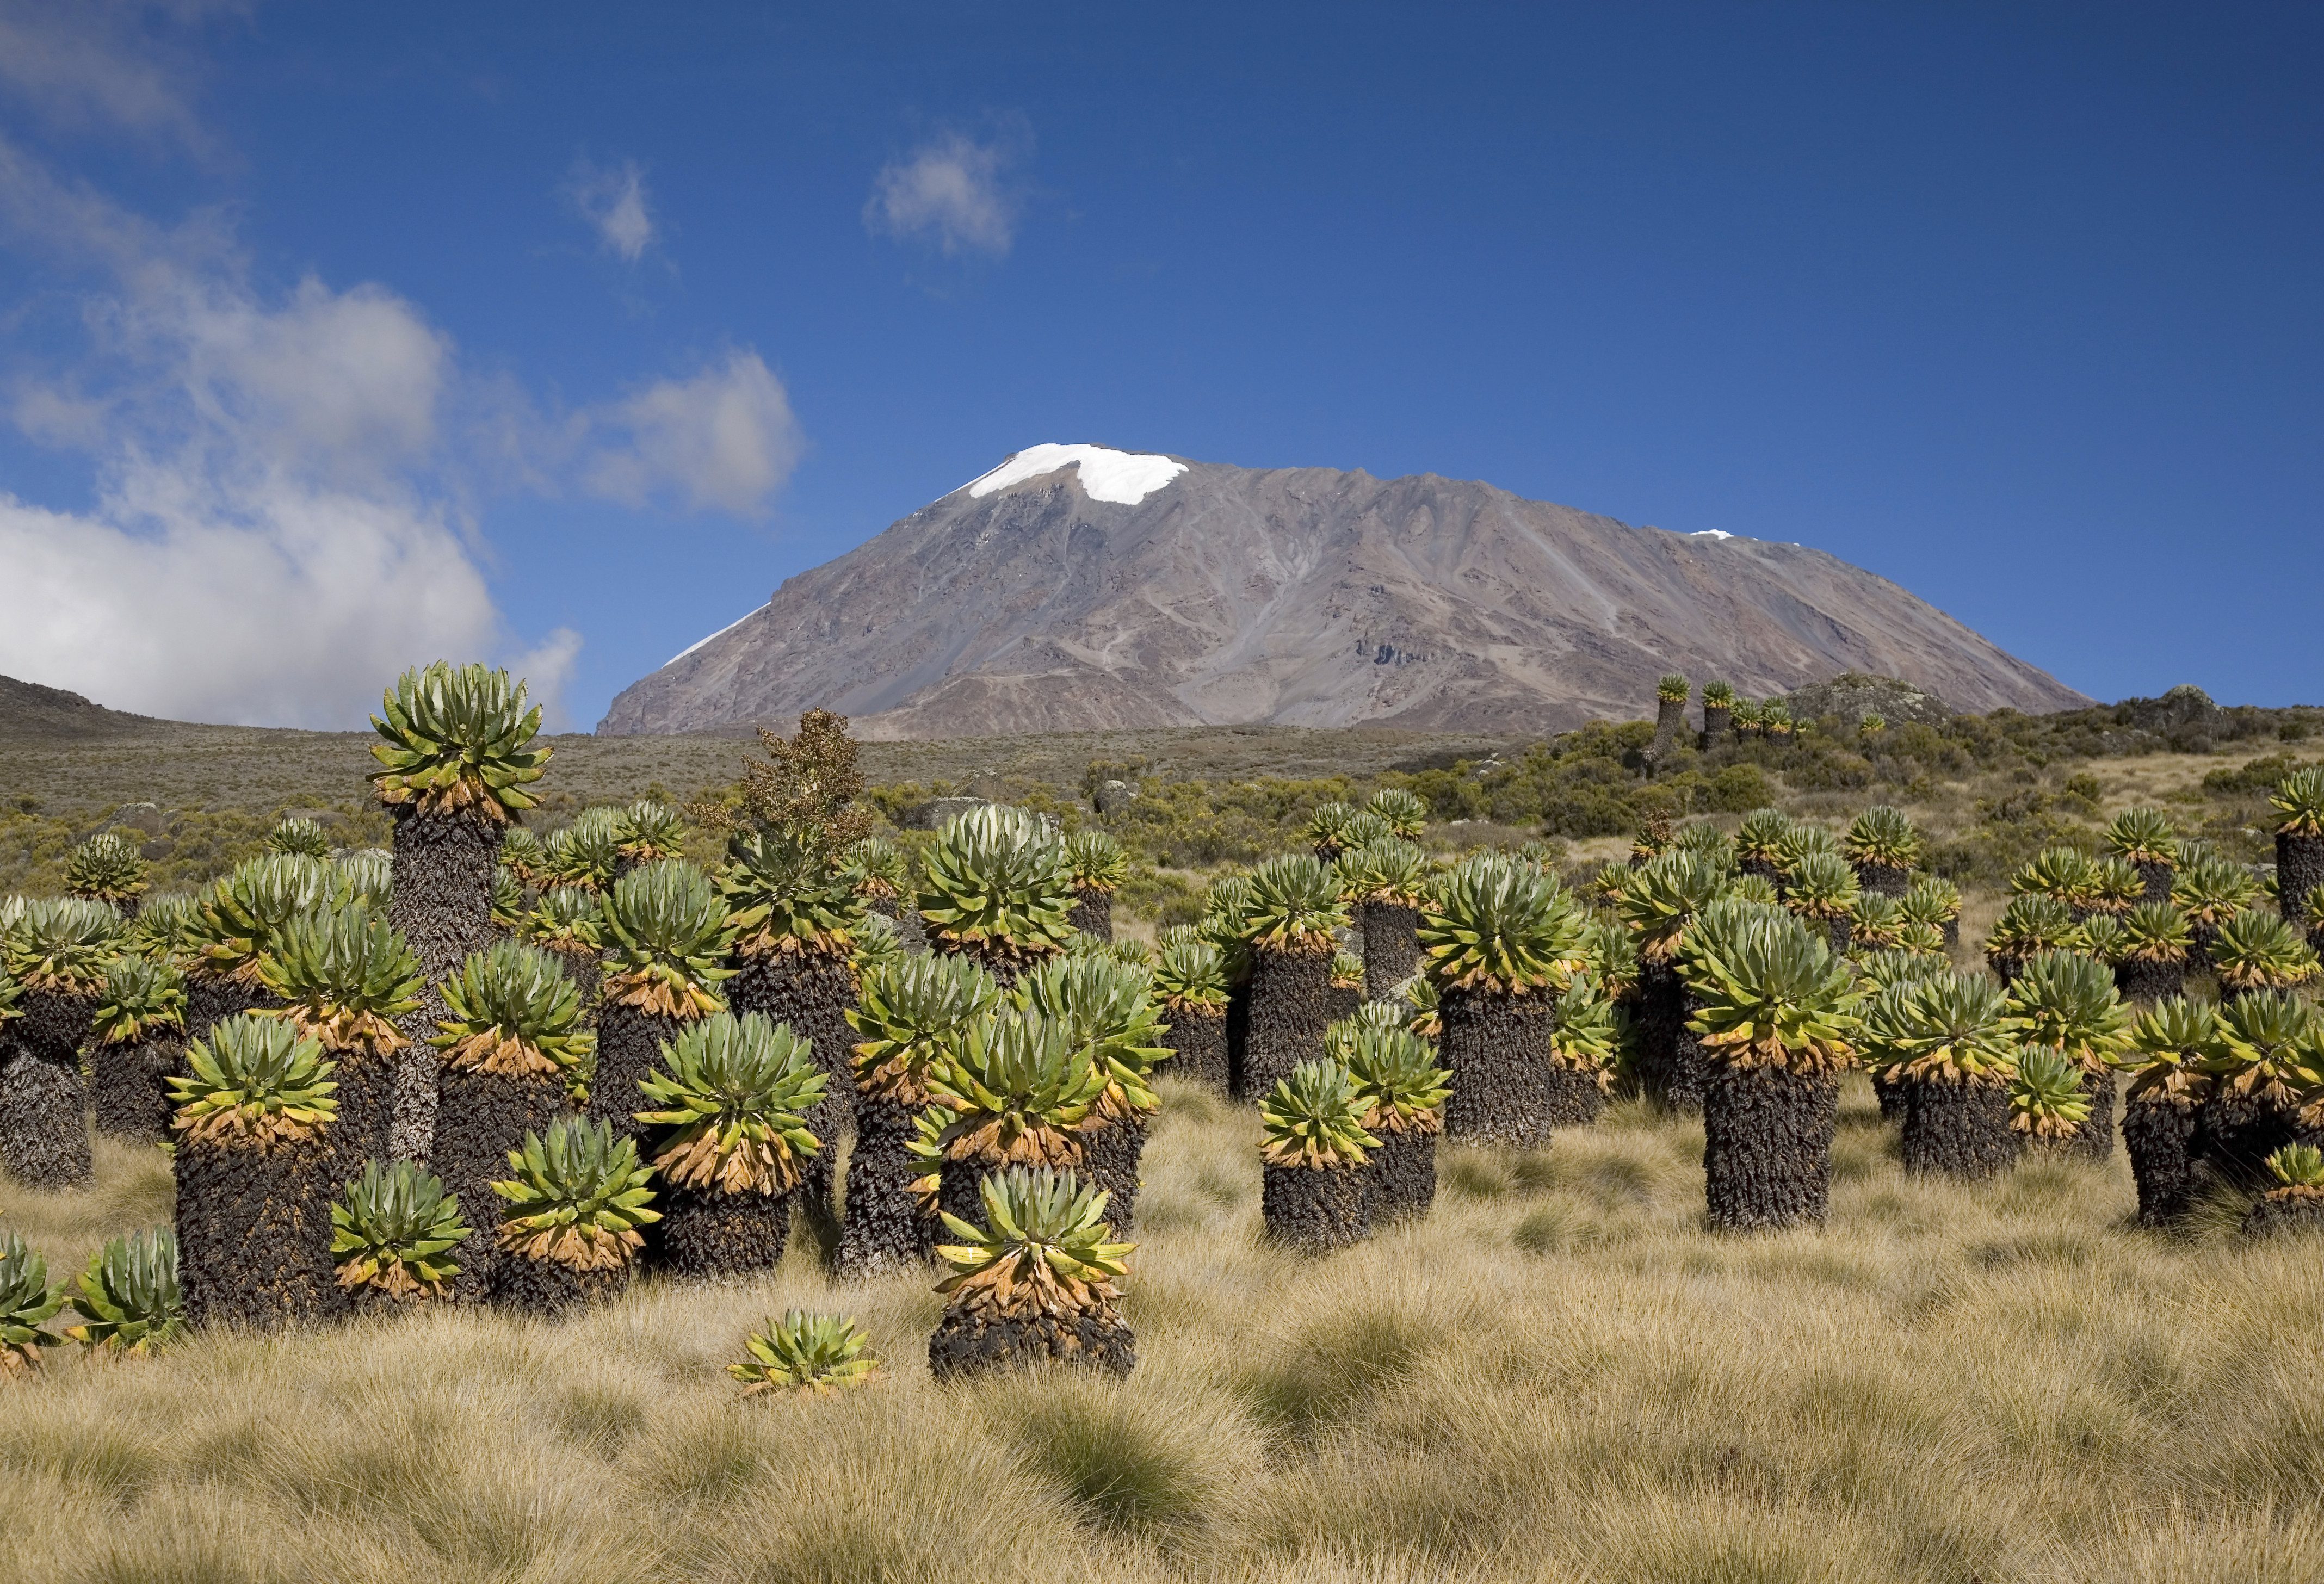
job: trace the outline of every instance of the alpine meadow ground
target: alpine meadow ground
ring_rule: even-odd
[[[2226,1203],[2181,1239],[2136,1229],[2128,1167],[2041,1155],[1983,1185],[1904,1178],[1861,1076],[1844,1090],[1828,1228],[1769,1235],[1719,1236],[1702,1226],[1702,1128],[1626,1102],[1533,1154],[1447,1147],[1436,1209],[1345,1253],[1307,1260],[1261,1243],[1256,1117],[1174,1082],[1148,1147],[1126,1302],[1141,1361],[1129,1380],[1057,1373],[938,1386],[924,1363],[942,1302],[918,1274],[834,1285],[802,1236],[775,1275],[736,1286],[644,1282],[609,1306],[552,1324],[450,1307],[270,1340],[208,1333],[151,1358],[97,1363],[59,1347],[33,1377],[0,1389],[0,1550],[14,1578],[85,1581],[427,1580],[2086,1580],[2304,1584],[2323,1575],[2324,1288],[2312,1240],[2239,1241]],[[159,1152],[100,1143],[95,1187],[60,1195],[0,1188],[0,1216],[66,1274],[106,1235],[164,1220],[170,1179]],[[821,1398],[745,1398],[724,1372],[750,1329],[790,1307],[853,1313],[884,1362],[870,1388]]]

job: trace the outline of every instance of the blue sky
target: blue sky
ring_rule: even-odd
[[[1036,441],[1088,441],[1218,461],[1462,475],[1636,522],[1803,541],[1887,575],[2082,690],[2107,699],[2193,680],[2231,702],[2324,699],[2324,532],[2319,532],[2324,13],[2307,6],[1783,5],[1141,7],[852,5],[802,17],[763,6],[0,4],[0,670],[194,719],[352,724],[401,663],[455,651],[523,664],[585,729],[619,688],[812,566]]]

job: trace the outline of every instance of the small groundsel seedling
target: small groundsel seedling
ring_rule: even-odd
[[[63,1332],[68,1338],[93,1349],[112,1354],[141,1355],[164,1348],[185,1334],[185,1315],[179,1283],[177,1242],[173,1230],[163,1228],[111,1239],[93,1256],[88,1267],[77,1277],[70,1302],[82,1319]]]
[[[464,1222],[457,1197],[447,1193],[441,1180],[412,1161],[372,1161],[331,1207],[331,1249],[339,1285],[351,1290],[374,1289],[393,1299],[441,1298],[460,1266],[455,1250],[473,1234]]]
[[[542,714],[539,705],[527,709],[524,686],[504,672],[473,664],[456,668],[442,660],[403,674],[383,697],[383,714],[371,719],[382,741],[371,750],[382,768],[371,773],[380,801],[426,815],[470,811],[495,824],[505,824],[512,813],[533,806],[536,800],[526,788],[542,775],[551,750],[534,744]]]
[[[503,1248],[521,1257],[555,1263],[583,1270],[613,1269],[626,1264],[644,1244],[641,1228],[661,1219],[650,1206],[652,1169],[641,1164],[633,1140],[614,1135],[609,1123],[566,1117],[552,1121],[545,1135],[528,1131],[520,1148],[508,1156],[512,1177],[491,1185],[504,1202],[496,1239]]]
[[[49,1286],[46,1263],[15,1232],[0,1233],[0,1380],[39,1364],[42,1348],[55,1340],[42,1328],[64,1306],[64,1290]]]
[[[744,1383],[744,1396],[770,1394],[821,1395],[863,1385],[878,1377],[879,1359],[870,1351],[869,1340],[851,1317],[810,1313],[795,1308],[745,1338],[746,1358],[726,1367],[728,1374]]]
[[[1133,1245],[1114,1242],[1103,1215],[1109,1196],[1069,1170],[1014,1167],[985,1176],[979,1188],[986,1224],[979,1227],[946,1213],[942,1223],[959,1242],[936,1248],[950,1272],[936,1286],[954,1311],[997,1320],[1037,1316],[1070,1323],[1083,1315],[1110,1311],[1120,1295],[1115,1283],[1126,1274]]]
[[[1366,1129],[1358,1109],[1358,1093],[1348,1069],[1333,1060],[1300,1063],[1287,1078],[1281,1080],[1261,1107],[1262,1158],[1271,1165],[1312,1169],[1329,1169],[1360,1165],[1379,1140]]]

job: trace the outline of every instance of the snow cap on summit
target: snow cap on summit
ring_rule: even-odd
[[[1081,487],[1091,500],[1133,506],[1186,470],[1186,465],[1162,456],[1126,453],[1090,445],[1039,444],[1019,451],[998,467],[964,486],[972,497],[981,497],[1036,476],[1078,464]]]

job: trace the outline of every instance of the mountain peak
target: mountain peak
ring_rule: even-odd
[[[610,734],[732,730],[825,706],[853,717],[863,736],[886,739],[1120,727],[1256,723],[1542,732],[1644,714],[1663,673],[1723,678],[1755,697],[1855,671],[1897,677],[1967,710],[2056,711],[2089,701],[1894,585],[1818,550],[1722,533],[1659,531],[1432,474],[1389,479],[1323,468],[1250,469],[1084,444],[1032,446],[832,562],[787,579],[767,604],[687,650],[619,695],[598,731]]]

